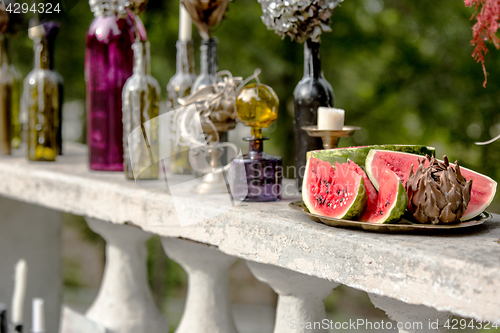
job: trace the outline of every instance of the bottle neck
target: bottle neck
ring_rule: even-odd
[[[150,75],[150,45],[148,41],[144,41],[139,38],[132,46],[134,53],[134,61],[135,61],[133,70],[134,74]]]
[[[35,57],[35,69],[50,69],[50,62],[47,41],[44,37],[43,39],[35,41],[34,47]]]
[[[200,46],[201,54],[201,59],[200,70],[201,74],[214,75],[218,70],[218,54],[217,49],[218,41],[214,38],[210,38],[210,39],[202,41],[202,45]]]
[[[183,40],[178,40],[176,44],[177,49],[176,60],[176,74],[189,74],[194,75],[194,54],[193,43],[191,40],[187,41]]]
[[[320,42],[314,42],[308,38],[304,44],[304,77],[311,77],[318,78],[322,76],[321,64],[320,55]]]

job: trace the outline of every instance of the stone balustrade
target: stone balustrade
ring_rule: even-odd
[[[69,145],[57,163],[29,163],[21,154],[0,159],[0,205],[2,213],[0,235],[1,271],[0,298],[10,297],[13,283],[4,283],[12,273],[3,267],[11,267],[20,256],[26,257],[30,268],[27,297],[45,297],[47,306],[47,332],[58,332],[61,287],[59,227],[61,222],[56,212],[66,212],[84,216],[91,228],[106,240],[106,266],[100,290],[86,317],[113,333],[168,332],[168,325],[156,307],[147,283],[145,242],[153,234],[161,236],[166,254],[181,265],[188,274],[188,293],[183,316],[176,332],[236,332],[230,304],[228,270],[237,258],[244,259],[256,278],[270,285],[278,295],[274,332],[326,332],[322,326],[311,330],[301,328],[300,323],[321,322],[325,317],[324,300],[340,283],[367,292],[375,306],[385,311],[389,317],[400,324],[400,332],[444,332],[446,320],[452,315],[500,323],[500,216],[496,215],[482,226],[462,232],[450,232],[439,235],[390,235],[335,228],[317,223],[288,208],[288,203],[300,197],[295,193],[287,194],[283,201],[270,203],[241,203],[232,208],[227,206],[227,195],[213,195],[202,199],[189,191],[197,181],[181,176],[136,184],[126,180],[121,173],[90,172],[87,168],[85,146]],[[422,321],[423,327],[404,325]],[[30,318],[30,309],[26,306],[25,317]]]

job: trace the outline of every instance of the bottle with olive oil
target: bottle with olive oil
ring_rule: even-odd
[[[57,141],[57,133],[59,126],[59,92],[57,75],[50,68],[50,61],[47,36],[43,25],[38,25],[29,29],[29,36],[34,42],[34,68],[27,76],[24,80],[23,91],[22,110],[27,116],[27,143],[28,159],[32,161],[55,161],[58,152]]]

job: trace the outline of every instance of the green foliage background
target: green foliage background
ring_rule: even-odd
[[[496,167],[500,160],[499,143],[481,147],[474,145],[474,141],[485,140],[500,132],[500,115],[497,111],[500,104],[500,53],[494,50],[485,57],[489,77],[487,88],[482,87],[483,77],[481,66],[471,58],[471,16],[475,9],[465,7],[461,0],[346,0],[333,13],[333,32],[322,35],[322,63],[325,76],[333,86],[335,93],[335,106],[346,109],[346,123],[364,127],[352,138],[341,141],[341,146],[392,143],[434,145],[439,155],[447,154],[451,160],[457,159],[466,166],[500,180],[500,169]],[[261,80],[274,88],[280,98],[280,115],[277,122],[267,131],[272,140],[265,144],[267,152],[283,156],[285,166],[293,163],[293,89],[302,76],[303,46],[287,39],[283,40],[265,27],[260,18],[261,8],[256,0],[236,0],[229,5],[227,17],[214,33],[219,39],[219,69],[229,69],[234,75],[247,77],[252,74],[255,68],[262,68]],[[65,101],[85,98],[84,67],[85,34],[93,16],[86,1],[81,1],[64,17],[56,51],[56,68],[65,79]],[[141,15],[149,34],[152,56],[152,72],[164,89],[162,93],[166,96],[165,87],[170,77],[174,74],[179,5],[177,1],[150,0],[147,11]],[[32,67],[32,45],[25,32],[15,39],[15,63],[25,76]],[[200,39],[193,25],[196,49],[200,44]]]

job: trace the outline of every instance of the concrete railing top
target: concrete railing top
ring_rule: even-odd
[[[387,296],[412,304],[423,304],[440,310],[478,319],[500,321],[500,216],[496,215],[481,226],[467,230],[436,235],[394,235],[335,228],[314,222],[288,207],[289,202],[300,197],[295,193],[279,202],[267,203],[242,203],[232,208],[227,194],[198,197],[189,190],[198,182],[188,177],[168,177],[169,187],[167,192],[165,180],[143,182],[138,185],[131,181],[127,181],[122,173],[94,172],[88,170],[86,146],[68,145],[65,156],[59,157],[56,163],[29,163],[22,153],[0,158],[0,195],[57,210],[100,219],[119,224],[130,223],[152,233],[167,237],[181,237],[217,247],[224,253],[249,260],[275,265],[340,283],[375,294]],[[179,222],[190,225],[182,227]]]

